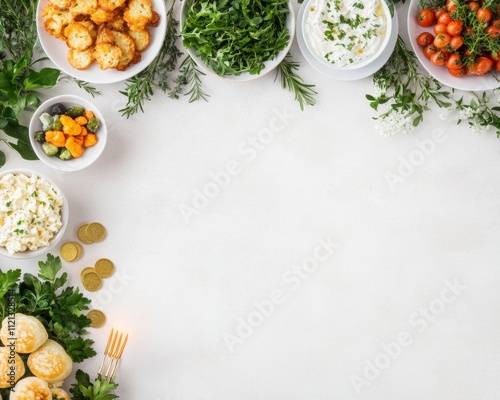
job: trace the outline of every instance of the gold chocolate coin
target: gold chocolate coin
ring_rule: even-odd
[[[92,267],[87,267],[83,268],[80,274],[81,279],[83,280],[84,276],[89,273],[96,273],[96,270]]]
[[[72,242],[67,242],[62,245],[60,249],[60,254],[62,258],[66,261],[71,262],[77,260],[79,252],[79,250],[77,246]]]
[[[78,239],[82,242],[86,244],[92,244],[93,242],[87,235],[86,230],[89,225],[90,224],[82,224],[78,229],[77,233]]]
[[[96,309],[89,311],[86,316],[91,320],[90,327],[95,328],[99,328],[103,326],[105,324],[106,320],[105,314],[101,311]]]
[[[85,232],[87,236],[91,241],[96,242],[103,240],[106,234],[106,231],[103,225],[99,223],[95,222],[88,224],[87,228],[86,228]]]
[[[109,277],[113,274],[115,267],[114,269],[114,265],[111,260],[104,258],[100,258],[102,259],[97,260],[94,267],[100,277],[105,278]]]
[[[89,271],[82,275],[81,274],[81,279],[84,287],[89,291],[93,292],[99,290],[102,286],[102,280],[100,276],[94,271]]]
[[[70,242],[72,243],[76,246],[78,250],[78,254],[76,259],[75,260],[75,261],[81,258],[83,254],[83,248],[81,244],[77,242]]]

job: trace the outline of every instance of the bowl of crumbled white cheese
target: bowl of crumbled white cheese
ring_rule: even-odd
[[[64,233],[69,217],[69,209],[66,197],[56,184],[48,178],[36,172],[24,169],[17,170],[0,171],[0,255],[12,258],[33,258],[47,252],[58,244]]]

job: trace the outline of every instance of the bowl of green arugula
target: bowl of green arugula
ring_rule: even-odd
[[[285,0],[256,0],[252,1],[238,0],[231,1],[227,0],[216,2],[209,0],[184,0],[180,16],[182,43],[191,57],[203,72],[227,79],[241,81],[249,81],[263,76],[276,68],[286,56],[291,46],[295,32],[295,15],[291,1]]]

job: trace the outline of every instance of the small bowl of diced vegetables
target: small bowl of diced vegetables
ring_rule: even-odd
[[[105,147],[107,139],[107,129],[103,115],[93,103],[81,97],[73,95],[60,95],[43,102],[33,114],[29,127],[30,142],[38,158],[45,164],[58,170],[68,172],[81,170],[92,164],[101,154]]]

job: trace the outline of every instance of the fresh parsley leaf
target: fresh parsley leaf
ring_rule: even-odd
[[[118,398],[118,396],[109,392],[117,388],[118,384],[114,382],[109,382],[98,378],[92,383],[88,374],[80,370],[78,370],[75,375],[76,381],[69,390],[72,396],[72,400],[112,400]]]
[[[19,280],[21,276],[21,272],[20,268],[15,270],[9,270],[5,272],[4,272],[0,270],[0,298],[4,297],[8,290],[12,289],[16,283],[18,283]]]
[[[14,289],[19,280],[21,275],[21,269],[14,270],[9,270],[6,272],[0,271],[0,321],[2,321],[7,315],[9,311],[8,308],[9,304],[9,296],[5,294],[7,294],[9,290]]]
[[[89,339],[85,339],[79,336],[74,339],[69,339],[64,341],[64,346],[66,351],[71,357],[74,362],[81,362],[86,359],[90,358],[96,355],[96,353],[92,346],[94,342]]]
[[[46,280],[54,284],[54,282],[58,273],[62,267],[61,259],[57,256],[56,258],[51,254],[47,254],[47,262],[39,261],[38,263],[40,271],[38,275],[39,278]]]

